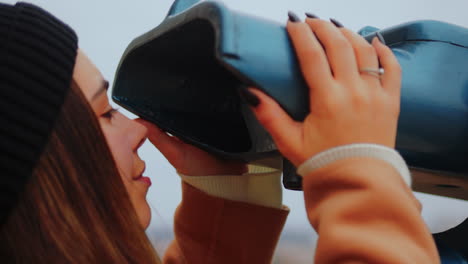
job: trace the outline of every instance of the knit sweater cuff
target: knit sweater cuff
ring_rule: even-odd
[[[249,167],[249,173],[241,175],[227,175],[205,176],[190,176],[179,174],[183,181],[209,195],[235,201],[244,202],[257,205],[281,209],[282,205],[281,171],[269,169],[264,169],[260,167]]]
[[[411,187],[411,177],[410,172],[405,162],[399,153],[395,149],[375,144],[352,144],[333,148],[322,152],[312,157],[299,166],[297,171],[299,175],[303,176],[303,177],[309,174],[313,171],[326,166],[336,161],[349,158],[366,157],[378,159],[386,162],[393,166],[399,173],[405,182],[409,186]]]

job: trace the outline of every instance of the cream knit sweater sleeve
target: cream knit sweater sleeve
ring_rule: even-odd
[[[248,173],[241,175],[227,175],[205,176],[190,176],[179,174],[183,181],[192,186],[210,195],[230,200],[250,203],[257,205],[281,209],[283,207],[282,202],[281,170],[261,166],[249,165],[249,169]]]

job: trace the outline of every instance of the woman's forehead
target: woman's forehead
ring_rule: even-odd
[[[79,49],[77,55],[73,74],[73,78],[78,85],[81,89],[88,101],[92,101],[91,100],[99,90],[103,87],[103,83],[105,83],[103,76],[97,68],[87,56],[84,52]]]

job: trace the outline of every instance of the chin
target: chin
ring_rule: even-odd
[[[139,208],[137,214],[140,224],[145,230],[149,227],[151,220],[151,211],[149,206],[145,200],[145,206],[142,206],[142,208]]]

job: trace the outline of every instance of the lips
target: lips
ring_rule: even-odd
[[[149,177],[145,176],[142,175],[144,171],[143,170],[142,174],[138,175],[135,179],[134,177],[133,180],[144,183],[150,186],[152,185],[151,179]]]
[[[151,186],[151,179],[149,177],[143,176],[144,171],[145,173],[146,167],[144,162],[142,162],[142,169],[140,169],[140,171],[134,178],[133,176],[133,180],[141,182],[146,184],[150,186]]]
[[[149,186],[153,185],[152,184],[151,180],[150,178],[145,176],[142,176],[138,178],[137,181],[141,182]]]

